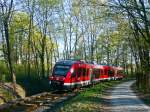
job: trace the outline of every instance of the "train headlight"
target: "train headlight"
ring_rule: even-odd
[[[72,67],[70,71],[72,74],[74,71],[74,69]]]

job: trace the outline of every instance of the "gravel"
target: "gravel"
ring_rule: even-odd
[[[150,107],[144,104],[143,101],[140,100],[132,90],[130,87],[131,87],[131,85],[135,82],[133,81],[129,81],[118,85],[119,86],[114,87],[110,90],[108,92],[106,96],[104,96],[105,104],[106,102],[107,106],[105,105],[103,112],[105,111],[114,112],[150,112]]]

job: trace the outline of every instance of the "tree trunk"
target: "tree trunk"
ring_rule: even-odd
[[[13,68],[11,56],[12,54],[11,53],[10,42],[9,29],[7,20],[4,20],[4,27],[5,37],[7,49],[7,54],[8,66],[10,71],[11,79],[13,83],[14,91],[16,88],[16,76]]]

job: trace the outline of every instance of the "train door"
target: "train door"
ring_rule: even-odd
[[[94,80],[95,82],[99,82],[100,80],[100,68],[94,68],[93,70]]]
[[[114,71],[113,70],[109,70],[108,73],[109,78],[112,79],[114,78]]]
[[[109,79],[108,72],[108,68],[109,67],[105,66],[104,71],[103,80],[108,80]]]
[[[81,81],[82,71],[82,64],[78,64],[77,69],[77,75],[76,80],[77,86],[80,86],[81,85]]]
[[[73,88],[75,86],[77,75],[77,64],[74,64],[71,69],[70,72],[71,72],[70,79],[70,83],[69,81],[70,85],[70,88]]]
[[[104,70],[102,69],[100,69],[100,80],[102,80],[104,74]]]
[[[86,67],[83,67],[82,70],[82,80],[83,82],[86,81],[87,71]]]
[[[88,85],[89,83],[89,72],[90,68],[89,65],[85,64],[83,68],[82,69],[82,80],[84,84],[82,85]]]
[[[81,75],[80,73],[80,78],[81,86],[87,85],[86,84],[86,78],[87,74],[86,69],[86,64],[82,64],[81,68],[80,66],[81,72],[80,70]]]

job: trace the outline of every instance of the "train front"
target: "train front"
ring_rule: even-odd
[[[49,82],[53,88],[60,89],[66,89],[67,88],[68,90],[68,87],[66,87],[64,86],[64,82],[66,82],[67,81],[70,74],[71,74],[72,71],[71,66],[73,65],[65,61],[61,61],[63,62],[57,62],[54,67],[52,74],[49,78]]]

